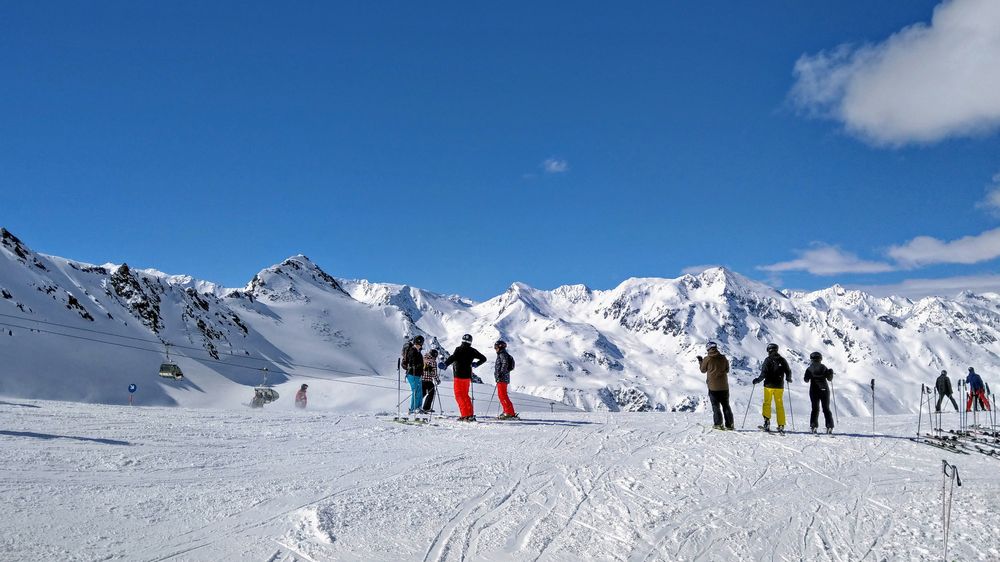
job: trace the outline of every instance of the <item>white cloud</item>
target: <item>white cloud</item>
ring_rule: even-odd
[[[548,158],[542,162],[541,166],[545,173],[552,174],[568,172],[570,168],[567,160],[555,158]]]
[[[987,275],[962,276],[934,279],[908,279],[896,284],[852,286],[848,288],[861,290],[877,296],[902,296],[912,298],[919,298],[927,296],[942,296],[951,297],[962,291],[968,290],[977,293],[995,292],[1000,294],[1000,275],[986,274]]]
[[[704,265],[698,265],[686,267],[681,270],[681,274],[684,275],[690,274],[691,275],[697,275],[709,269],[717,268],[723,266],[716,264],[706,264]]]
[[[842,45],[832,50],[800,57],[794,68],[796,80],[790,95],[794,102],[809,113],[842,121],[848,131],[874,144],[896,146],[911,143],[928,143],[951,137],[986,133],[1000,127],[1000,0],[946,0],[935,8],[930,25],[920,23],[904,28],[880,43],[863,45]]]
[[[911,268],[935,264],[949,263],[956,264],[972,264],[990,260],[1000,257],[1000,227],[974,236],[968,236],[952,241],[944,241],[928,236],[919,236],[900,246],[894,246],[889,249],[888,255],[905,267]]]
[[[774,272],[797,271],[805,271],[814,275],[832,275],[844,273],[880,273],[893,271],[894,267],[887,263],[862,260],[852,253],[846,252],[837,247],[823,244],[815,244],[812,249],[800,251],[798,259],[758,267],[764,271]]]
[[[987,194],[983,201],[978,203],[976,207],[991,211],[992,213],[1000,215],[1000,173],[996,173],[992,179],[992,183],[988,189]]]

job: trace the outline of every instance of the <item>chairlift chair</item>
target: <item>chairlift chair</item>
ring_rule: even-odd
[[[254,396],[251,402],[251,408],[262,408],[265,404],[276,401],[279,397],[279,393],[267,384],[268,369],[263,367],[262,371],[263,375],[263,379],[262,383],[254,388]]]
[[[184,377],[182,370],[176,363],[171,362],[161,363],[159,371],[159,376],[176,380],[182,380]]]
[[[175,380],[182,380],[184,377],[182,370],[177,364],[170,360],[169,350],[170,344],[165,342],[166,357],[166,361],[160,365],[159,376],[166,378],[171,378]]]

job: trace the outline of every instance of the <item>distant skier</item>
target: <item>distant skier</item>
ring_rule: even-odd
[[[822,354],[814,351],[810,356],[811,363],[805,372],[804,381],[810,384],[809,395],[811,403],[810,428],[812,433],[817,433],[820,405],[824,415],[827,434],[833,433],[834,421],[830,407],[830,401],[831,395],[829,383],[833,378],[833,370],[825,366],[822,362]]]
[[[728,375],[730,368],[728,359],[720,353],[715,342],[709,341],[706,346],[707,352],[707,357],[698,356],[699,367],[701,372],[707,375],[706,380],[710,400],[713,412],[713,420],[715,429],[734,430],[734,420],[729,401],[729,390]]]
[[[990,411],[990,404],[985,394],[985,385],[980,375],[975,372],[973,367],[969,367],[966,382],[969,388],[969,394],[967,402],[967,412],[972,410],[974,404],[977,410],[981,407],[985,410]]]
[[[956,411],[959,411],[959,407],[953,396],[953,390],[951,382],[946,370],[942,370],[939,376],[936,380],[935,387],[938,394],[938,398],[935,411],[940,413],[942,400],[946,397],[951,401]]]
[[[440,381],[437,364],[438,360],[438,350],[433,349],[424,355],[424,364],[422,378],[422,388],[424,396],[422,408],[425,412],[434,412],[433,407],[433,403],[436,393],[436,388]]]
[[[303,409],[307,407],[307,392],[308,384],[302,384],[300,388],[297,392],[295,396],[295,407]]]
[[[510,380],[510,372],[514,369],[515,363],[513,358],[507,351],[507,343],[502,340],[498,340],[494,346],[497,356],[495,364],[495,380],[497,388],[497,395],[503,411],[498,417],[503,420],[505,419],[518,418],[508,394],[508,387]]]
[[[406,368],[406,379],[411,388],[411,399],[409,409],[410,414],[418,413],[423,414],[428,413],[422,409],[423,395],[423,383],[422,379],[424,367],[424,359],[421,351],[424,341],[423,336],[418,335],[413,338],[411,347],[407,350],[407,354],[403,363]]]
[[[771,342],[766,349],[768,356],[763,362],[760,376],[753,380],[754,384],[764,381],[764,398],[762,406],[763,425],[759,427],[765,431],[770,431],[771,405],[773,399],[777,415],[778,431],[784,433],[785,417],[783,401],[784,382],[791,382],[791,370],[787,362],[778,352],[778,346]]]
[[[462,336],[462,343],[448,358],[445,362],[445,367],[454,364],[454,391],[460,414],[458,421],[476,421],[473,404],[469,396],[473,373],[472,369],[485,363],[488,359],[472,346],[472,337],[469,333]]]

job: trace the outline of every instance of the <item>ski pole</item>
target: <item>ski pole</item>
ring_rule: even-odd
[[[829,383],[829,386],[831,394],[831,400],[833,403],[834,412],[835,416],[835,424],[839,426],[839,414],[835,397],[834,388],[831,380]]]
[[[786,378],[785,384],[786,394],[788,398],[789,412],[790,413],[792,429],[795,430],[794,416],[794,412],[791,398],[790,393],[790,387],[789,382]]]
[[[922,408],[924,404],[925,400],[925,385],[921,384],[920,394],[921,392],[920,404],[918,410],[918,424],[916,436],[918,437],[922,434],[920,432],[922,417]]]
[[[487,418],[490,414],[490,412],[493,400],[496,393],[496,386],[494,386],[488,405],[486,412],[485,411]]]
[[[749,399],[748,400],[747,406],[744,418],[741,427],[741,429],[745,429],[745,424],[750,406],[752,402],[752,399],[756,385],[755,383],[752,388],[751,394]]]
[[[401,417],[401,358],[397,358],[397,419]]]

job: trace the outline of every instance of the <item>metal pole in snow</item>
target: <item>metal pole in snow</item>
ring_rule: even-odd
[[[918,410],[918,417],[917,438],[921,435],[920,431],[922,418],[922,408],[924,404],[925,400],[925,385],[921,383],[921,387],[920,391],[921,395],[920,404]]]
[[[875,392],[875,379],[873,378],[870,383],[872,393],[873,403],[872,415],[873,423],[873,438],[875,435],[875,417],[876,413]]]

